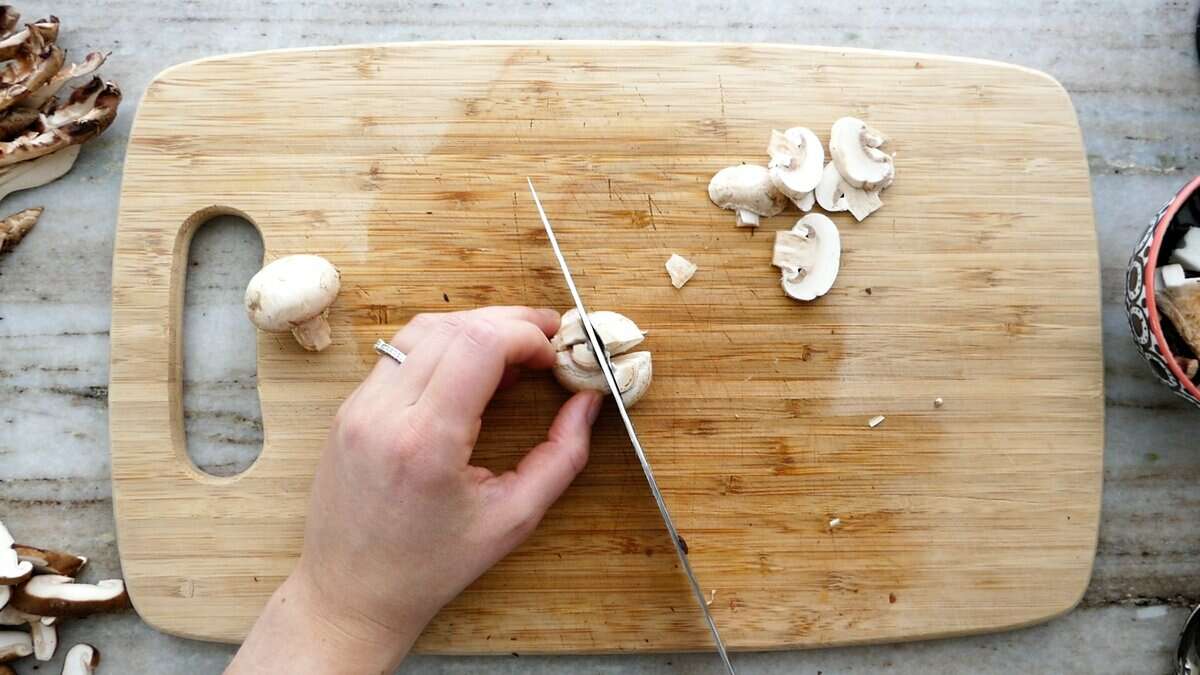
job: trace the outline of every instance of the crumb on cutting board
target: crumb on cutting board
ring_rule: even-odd
[[[882,415],[878,415],[873,417],[868,421],[868,426],[873,429],[883,423],[886,418]]]

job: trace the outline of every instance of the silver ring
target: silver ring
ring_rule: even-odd
[[[406,354],[395,347],[388,342],[382,339],[377,339],[374,348],[376,352],[389,357],[398,363],[403,364],[406,359]]]

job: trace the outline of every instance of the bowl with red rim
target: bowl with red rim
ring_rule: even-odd
[[[1200,387],[1188,377],[1178,358],[1199,358],[1179,336],[1169,319],[1160,315],[1155,298],[1158,268],[1167,263],[1171,252],[1200,216],[1200,176],[1188,182],[1160,209],[1134,249],[1127,272],[1125,303],[1131,331],[1138,350],[1150,365],[1155,374],[1177,394],[1200,407]]]

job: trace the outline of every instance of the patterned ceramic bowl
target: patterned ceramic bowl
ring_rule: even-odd
[[[1130,261],[1127,274],[1125,303],[1131,330],[1137,347],[1159,378],[1180,396],[1200,407],[1200,388],[1187,377],[1175,358],[1177,351],[1188,349],[1169,322],[1161,319],[1155,301],[1156,272],[1182,237],[1200,209],[1200,176],[1182,187],[1176,195],[1160,209],[1136,247]],[[1176,217],[1186,208],[1189,218]]]

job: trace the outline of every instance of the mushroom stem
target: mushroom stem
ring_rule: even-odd
[[[310,351],[320,351],[330,346],[332,342],[331,333],[331,327],[327,320],[327,311],[293,327],[292,333],[301,346]]]
[[[760,219],[758,214],[744,209],[737,209],[736,214],[736,225],[739,227],[758,227],[760,223]]]

